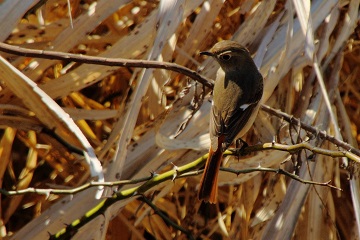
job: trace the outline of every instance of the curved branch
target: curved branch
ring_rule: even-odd
[[[109,58],[76,54],[44,50],[39,50],[24,48],[3,43],[0,43],[0,51],[16,55],[38,58],[42,58],[56,60],[72,61],[82,63],[102,65],[109,66],[130,67],[145,68],[150,68],[165,69],[180,73],[189,77],[197,81],[210,88],[214,88],[211,80],[201,75],[197,72],[175,63],[155,61],[145,60],[139,60],[116,58]]]

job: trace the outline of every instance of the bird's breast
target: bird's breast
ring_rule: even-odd
[[[221,73],[221,68],[218,72],[216,81],[215,82],[213,92],[213,103],[216,107],[216,108],[222,112],[228,112],[232,110],[238,105],[239,101],[239,100],[243,95],[243,91],[241,87],[241,83],[240,83],[235,79],[228,76],[225,77],[225,74]]]

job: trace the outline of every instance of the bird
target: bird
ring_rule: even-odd
[[[231,145],[234,140],[243,137],[251,127],[255,120],[260,106],[260,101],[263,94],[263,78],[252,58],[248,50],[244,46],[234,41],[224,40],[217,43],[208,51],[200,52],[200,55],[206,55],[214,58],[220,66],[216,76],[213,91],[213,97],[210,115],[209,129],[211,144],[201,180],[198,195],[198,199],[213,204],[217,202],[218,176],[219,170],[221,165],[223,152]]]

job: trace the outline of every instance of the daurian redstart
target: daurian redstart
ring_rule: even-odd
[[[241,138],[251,127],[257,115],[260,105],[259,103],[263,94],[263,78],[252,58],[249,52],[246,48],[234,41],[221,41],[213,46],[209,51],[201,52],[200,55],[207,55],[212,57],[219,63],[220,67],[217,73],[216,80],[214,85],[212,106],[210,116],[210,122],[209,126],[210,130],[211,146],[209,150],[209,154],[202,177],[198,196],[200,200],[216,203],[217,199],[218,172],[222,161],[222,154],[229,146],[235,138]]]

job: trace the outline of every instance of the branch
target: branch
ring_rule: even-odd
[[[72,61],[82,63],[102,65],[108,66],[129,67],[150,68],[161,69],[165,69],[180,73],[189,77],[197,81],[210,88],[214,88],[211,80],[201,75],[197,72],[175,63],[155,61],[145,60],[139,60],[116,58],[109,58],[76,54],[44,50],[40,50],[30,49],[24,48],[3,43],[0,43],[0,51],[12,54],[29,57],[49,59],[55,60]]]
[[[190,163],[180,167],[175,167],[171,170],[161,174],[152,177],[140,186],[117,192],[111,197],[106,199],[101,202],[93,209],[88,212],[80,219],[75,221],[54,235],[51,236],[51,239],[67,239],[74,235],[77,230],[97,216],[104,213],[109,206],[118,201],[132,197],[137,197],[142,196],[153,187],[165,181],[192,175],[201,173],[203,171],[195,171],[191,172],[192,170],[197,169],[203,166],[209,154],[205,154],[205,155]],[[247,169],[243,170],[237,170],[222,168],[223,171],[232,172],[236,174],[243,174],[256,171],[261,171],[272,172],[285,175],[305,184],[309,184],[325,186],[340,190],[342,190],[330,184],[330,181],[324,183],[305,180],[282,169],[260,168]],[[283,151],[287,151],[284,145],[269,143],[267,149],[258,145],[248,148],[254,151],[257,149],[261,150],[275,149]],[[298,144],[296,147],[288,146],[290,152],[302,150],[301,149],[308,144]],[[234,152],[226,151],[225,154],[231,154]],[[325,154],[330,152],[324,151]],[[316,148],[309,148],[314,150]],[[274,146],[271,149],[270,146]]]
[[[271,143],[267,143],[250,146],[238,149],[230,149],[224,152],[224,155],[234,155],[239,156],[246,155],[250,153],[259,151],[268,150],[272,150],[285,151],[291,154],[298,152],[305,149],[310,151],[315,154],[319,154],[334,157],[332,158],[339,157],[346,157],[355,162],[360,164],[360,157],[356,154],[355,154],[350,151],[338,151],[325,149],[312,146],[309,142],[303,142],[298,144],[292,145],[286,145],[273,142]]]
[[[94,187],[102,186],[106,187],[110,187],[127,185],[134,184],[147,181],[151,179],[153,177],[151,176],[142,178],[138,179],[130,180],[125,180],[109,182],[100,182],[94,181],[87,183],[75,188],[69,189],[54,189],[50,188],[46,189],[36,188],[29,188],[18,190],[13,190],[9,191],[0,188],[0,194],[3,194],[7,196],[24,195],[22,194],[34,193],[36,194],[49,196],[51,194],[64,195],[68,195],[75,194],[84,190]]]
[[[104,200],[88,212],[80,219],[76,220],[65,228],[55,234],[50,236],[50,239],[68,239],[76,233],[76,231],[89,222],[97,216],[104,213],[108,207],[118,201],[132,197],[143,197],[146,191],[151,189],[154,186],[168,180],[173,180],[176,178],[180,178],[185,176],[196,175],[203,172],[202,170],[198,171],[191,171],[202,166],[203,166],[209,154],[205,154],[205,155],[190,163],[180,167],[175,167],[171,170],[161,174],[153,176],[150,180],[139,186],[129,189],[117,192],[111,197]],[[281,169],[263,168],[259,167],[259,168],[246,169],[242,170],[237,170],[226,168],[222,168],[220,170],[234,173],[238,175],[257,171],[272,172],[290,177],[302,183],[307,184],[317,185],[330,187],[338,190],[342,190],[330,184],[330,181],[322,183],[302,179],[298,176]],[[144,201],[144,198],[140,199]],[[149,204],[146,200],[145,202]]]
[[[329,141],[335,144],[336,145],[341,147],[347,151],[356,155],[360,157],[360,150],[355,148],[349,144],[336,138],[332,136],[328,135],[326,131],[321,131],[318,129],[300,121],[300,120],[290,115],[279,110],[277,110],[265,105],[262,105],[262,110],[270,114],[278,117],[292,124],[299,126],[303,129],[313,134]]]
[[[136,197],[143,196],[143,194],[154,186],[168,180],[172,180],[178,177],[181,177],[182,174],[199,168],[203,166],[209,154],[205,154],[205,155],[190,163],[180,167],[175,167],[171,170],[161,174],[157,175],[153,175],[150,180],[139,186],[121,191],[115,193],[113,196],[102,201],[95,207],[89,211],[80,219],[76,220],[65,228],[61,230],[54,235],[50,235],[50,239],[69,239],[75,235],[76,231],[86,224],[99,215],[104,213],[108,207],[118,201],[132,197]]]

